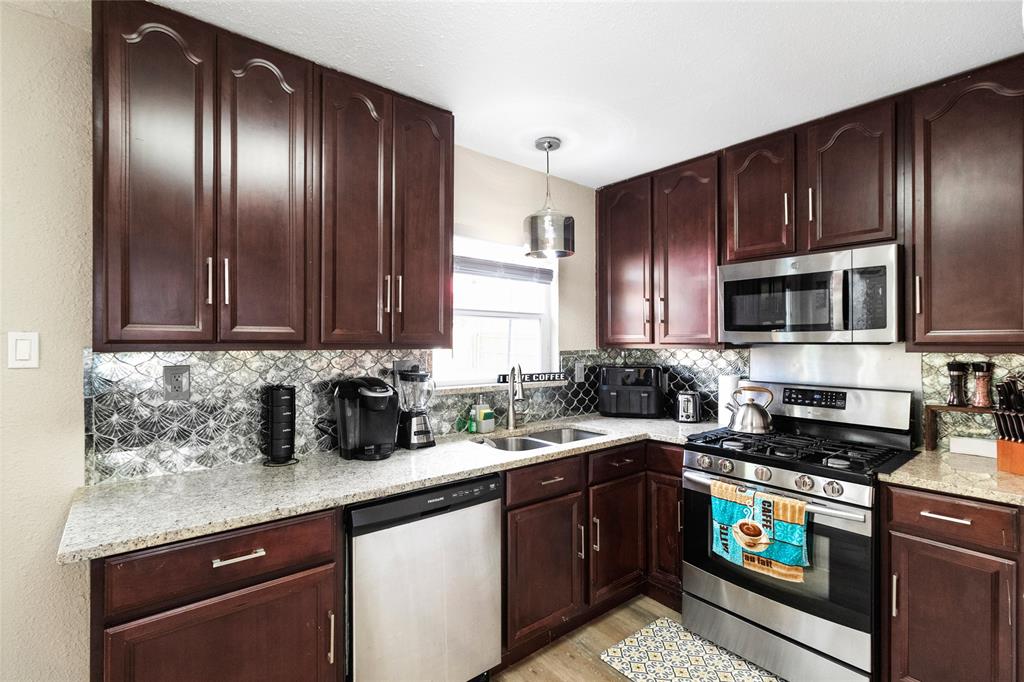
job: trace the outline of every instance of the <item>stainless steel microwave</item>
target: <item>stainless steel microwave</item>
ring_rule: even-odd
[[[891,244],[878,246],[727,265],[718,267],[719,341],[731,343],[889,343],[898,341],[898,245]]]

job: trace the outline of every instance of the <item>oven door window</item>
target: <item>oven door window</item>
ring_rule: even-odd
[[[810,273],[724,282],[724,323],[726,331],[745,332],[793,332],[830,331],[846,329],[846,315],[844,302],[844,271]]]
[[[710,498],[708,494],[687,489],[684,494],[688,530],[684,534],[684,561],[719,578],[778,602],[834,622],[866,632],[871,632],[871,592],[873,551],[871,537],[817,523],[810,517],[808,527],[808,551],[810,566],[805,569],[805,580],[802,584],[783,581],[742,568],[723,559],[711,551],[712,533],[710,514]]]

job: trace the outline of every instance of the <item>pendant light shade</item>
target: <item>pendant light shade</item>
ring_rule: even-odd
[[[543,208],[524,219],[524,228],[528,243],[526,256],[541,258],[559,258],[572,256],[575,250],[574,239],[574,218],[557,210],[552,206],[550,188],[550,164],[549,153],[560,148],[560,139],[553,137],[541,137],[536,142],[536,147],[546,153],[546,199]]]

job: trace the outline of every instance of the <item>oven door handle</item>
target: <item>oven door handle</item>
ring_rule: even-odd
[[[812,504],[807,504],[805,508],[807,514],[811,514],[836,518],[864,523],[867,520],[864,514],[839,510]],[[694,472],[684,471],[683,478],[687,481],[707,487],[709,491],[712,482],[717,480]]]

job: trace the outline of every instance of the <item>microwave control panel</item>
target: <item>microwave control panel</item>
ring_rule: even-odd
[[[846,406],[847,393],[842,391],[831,391],[797,388],[784,388],[782,403],[793,405],[811,407],[818,407],[845,410]]]

